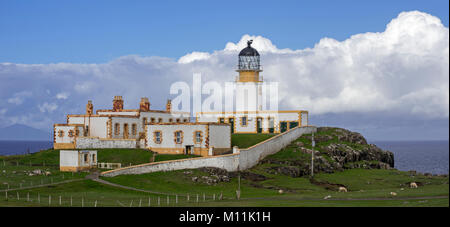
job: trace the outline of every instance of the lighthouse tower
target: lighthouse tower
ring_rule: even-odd
[[[249,40],[247,43],[247,47],[241,50],[238,57],[238,69],[235,71],[239,72],[239,75],[235,82],[236,88],[236,110],[248,112],[249,111],[262,111],[262,85],[263,81],[259,74],[262,71],[260,63],[260,56],[258,52],[255,48],[251,47],[253,40]]]

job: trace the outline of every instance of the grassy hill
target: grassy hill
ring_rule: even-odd
[[[356,134],[341,129],[329,128],[321,128],[315,136],[317,155],[324,162],[317,162],[318,168],[312,180],[308,171],[311,155],[311,135],[304,135],[276,154],[267,157],[252,169],[238,173],[229,173],[220,169],[208,168],[151,173],[138,175],[126,175],[100,179],[113,183],[147,191],[134,191],[103,184],[83,178],[87,173],[74,174],[58,172],[56,165],[59,155],[57,151],[47,150],[32,155],[0,157],[0,196],[7,183],[13,188],[18,188],[20,184],[38,184],[40,180],[47,182],[68,179],[79,179],[79,181],[31,189],[21,189],[11,192],[6,200],[4,195],[0,197],[0,206],[71,206],[68,199],[73,198],[73,206],[91,206],[142,206],[148,206],[149,198],[152,206],[444,206],[448,207],[449,180],[447,175],[439,176],[424,175],[419,173],[399,171],[390,167],[391,161],[389,152],[376,149]],[[146,150],[132,149],[99,150],[99,161],[131,163],[136,164],[147,162],[152,154]],[[37,168],[47,169],[52,172],[52,176],[27,176],[23,172]],[[235,136],[241,145],[253,137],[253,144],[261,139],[260,135],[243,135]],[[236,192],[238,185],[240,175],[241,200],[236,200]],[[186,158],[183,156],[158,156],[157,160],[168,158]],[[409,188],[409,182],[417,182],[419,188]],[[348,192],[338,192],[338,186],[346,187]],[[62,199],[62,205],[57,202],[60,195]],[[25,200],[28,194],[33,201]],[[41,166],[45,160],[47,167]],[[36,201],[39,195],[42,201]],[[391,192],[398,193],[394,197]],[[221,194],[223,199],[217,200]],[[31,162],[33,166],[27,166]],[[19,193],[20,199],[16,197]]]

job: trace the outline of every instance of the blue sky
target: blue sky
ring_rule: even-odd
[[[305,109],[309,111],[311,124],[322,126],[337,126],[360,132],[370,140],[428,140],[449,138],[449,1],[428,0],[362,1],[351,0],[331,1],[133,1],[46,1],[0,0],[0,128],[15,124],[23,124],[49,131],[54,123],[65,123],[66,114],[83,113],[87,100],[93,100],[95,110],[109,108],[114,95],[123,95],[126,108],[137,108],[140,97],[149,97],[152,109],[163,109],[168,98],[171,84],[178,81],[191,82],[192,73],[202,73],[204,80],[224,82],[232,81],[236,75],[237,52],[245,46],[248,39],[254,39],[253,46],[260,51],[265,81],[280,81],[280,109]]]
[[[135,54],[143,56],[160,56],[177,58],[193,51],[210,51],[223,49],[225,43],[230,41],[237,42],[243,34],[252,34],[267,37],[280,48],[301,49],[311,47],[323,37],[330,37],[341,41],[357,33],[384,31],[387,23],[403,11],[418,10],[439,17],[443,24],[448,28],[449,2],[445,0],[367,1],[344,0],[340,1],[205,1],[198,0],[190,1],[117,1],[113,0],[97,1],[78,0],[74,1],[29,1],[17,0],[11,1],[1,0],[0,5],[0,62],[27,63],[52,63],[61,62],[84,63],[103,63],[125,55]]]

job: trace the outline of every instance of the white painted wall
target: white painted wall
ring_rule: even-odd
[[[231,148],[231,133],[230,126],[228,125],[209,125],[209,145],[215,148]]]

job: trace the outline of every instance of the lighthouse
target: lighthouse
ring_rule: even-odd
[[[236,93],[236,110],[239,111],[251,112],[256,111],[262,111],[262,86],[263,82],[260,76],[260,72],[262,72],[262,68],[260,62],[260,55],[256,49],[251,46],[253,40],[249,40],[247,43],[247,47],[241,50],[238,56],[238,66],[236,71],[240,74],[236,79],[235,83]]]

